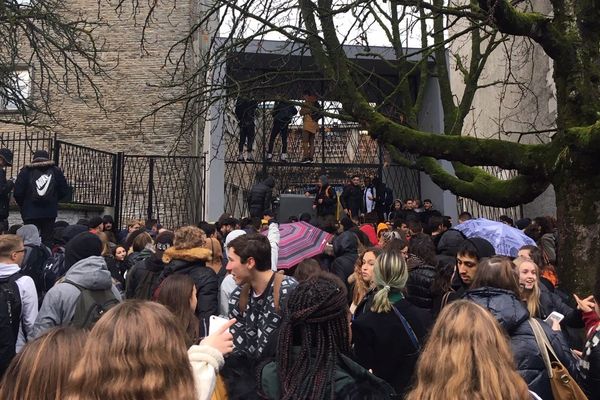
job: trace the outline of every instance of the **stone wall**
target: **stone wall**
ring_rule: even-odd
[[[143,122],[141,118],[148,114],[166,97],[176,94],[178,90],[168,90],[158,86],[169,78],[169,72],[173,71],[173,64],[164,61],[168,51],[173,44],[187,33],[195,19],[195,4],[192,0],[173,2],[157,2],[154,17],[146,32],[146,45],[143,51],[141,47],[142,28],[148,9],[148,2],[139,2],[137,12],[132,12],[133,2],[123,2],[123,8],[117,12],[112,5],[107,2],[92,0],[68,0],[73,14],[81,13],[93,21],[99,15],[103,26],[97,28],[98,43],[104,43],[100,56],[108,71],[108,77],[96,77],[95,81],[101,90],[101,96],[97,102],[91,90],[87,89],[79,96],[71,96],[55,91],[51,93],[50,106],[57,120],[41,119],[61,139],[107,151],[123,151],[136,154],[166,154],[174,149],[179,137],[182,106],[169,107]],[[0,123],[0,133],[18,131],[18,126]],[[189,137],[178,148],[178,154],[187,154],[190,150]],[[176,60],[179,55],[176,51],[170,58]],[[191,62],[194,56],[190,54],[185,61]],[[40,94],[33,93],[34,98]]]

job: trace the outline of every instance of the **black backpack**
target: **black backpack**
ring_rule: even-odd
[[[157,285],[160,276],[163,271],[159,271],[153,272],[154,271],[145,270],[143,276],[141,280],[135,289],[134,293],[133,298],[137,299],[146,300],[151,300],[153,295],[153,290]]]
[[[55,170],[54,166],[44,170],[36,168],[32,169],[29,174],[31,194],[31,199],[35,202],[42,202],[50,200],[56,200],[57,196],[56,187]]]
[[[11,276],[0,279],[0,377],[3,375],[16,353],[15,348],[18,336],[21,317],[21,299],[18,287],[16,281],[23,276],[19,271]]]
[[[65,256],[65,252],[63,247],[59,247],[46,261],[43,267],[42,276],[42,291],[45,295],[55,284],[59,279],[65,275],[66,271],[64,260]]]
[[[44,292],[42,290],[44,280],[43,279],[43,272],[46,263],[51,254],[45,246],[41,245],[39,246],[25,245],[26,251],[25,257],[21,266],[21,273],[24,275],[30,276],[34,281],[38,295],[38,299],[41,305]]]
[[[91,329],[104,313],[121,302],[115,296],[110,288],[105,290],[91,290],[83,287],[69,280],[64,280],[64,282],[75,286],[81,293],[77,300],[74,314],[71,320],[71,325],[83,329]]]

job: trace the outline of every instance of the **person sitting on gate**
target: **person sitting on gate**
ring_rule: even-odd
[[[0,337],[2,341],[0,348],[0,377],[4,372],[15,354],[21,350],[27,340],[32,338],[34,322],[38,312],[38,301],[36,289],[32,278],[21,274],[20,267],[24,257],[25,250],[22,239],[15,235],[0,235]]]
[[[98,236],[88,232],[82,232],[75,237],[66,244],[64,264],[67,269],[64,279],[59,280],[56,285],[49,290],[44,299],[35,323],[33,336],[38,337],[51,327],[71,324],[84,328],[90,328],[99,317],[100,313],[122,300],[119,290],[113,283],[110,273],[102,256],[103,245],[101,240]],[[91,294],[102,300],[102,305],[96,302],[88,301]]]
[[[281,322],[282,310],[289,295],[297,285],[296,279],[271,271],[271,245],[266,237],[261,234],[246,234],[238,237],[230,242],[227,247],[228,262],[227,269],[238,286],[231,295],[229,302],[229,318],[238,320],[231,328],[231,332],[234,336],[235,352],[243,352],[256,359],[261,358],[273,338]]]

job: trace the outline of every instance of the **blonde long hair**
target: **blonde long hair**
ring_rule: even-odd
[[[102,400],[106,399],[149,400],[177,399],[182,400],[195,400],[196,396],[191,366],[188,359],[184,335],[172,313],[163,305],[152,302],[136,300],[128,300],[109,310],[96,324],[90,333],[81,358],[70,377],[66,399],[71,400]]]
[[[390,292],[395,292],[399,293],[405,288],[408,277],[408,268],[405,260],[400,252],[385,249],[377,258],[374,270],[374,279],[377,286],[378,290],[374,297],[371,310],[376,313],[385,313],[391,311],[392,307],[392,303],[389,299]]]
[[[521,300],[525,301],[528,310],[531,317],[539,317],[541,309],[540,299],[541,293],[539,285],[540,274],[539,271],[539,266],[531,259],[523,257],[517,257],[513,262],[517,268],[517,272],[521,273],[519,270],[522,264],[527,263],[531,263],[535,268],[536,279],[534,283],[533,288],[530,290],[520,287],[520,296]]]
[[[57,327],[49,330],[33,341],[27,344],[19,354],[14,358],[6,372],[0,385],[0,399],[7,400],[62,400],[69,375],[74,368],[81,356],[87,334],[85,331],[72,327]]]
[[[460,299],[443,308],[434,326],[417,365],[415,384],[405,400],[461,400],[465,399],[478,400],[500,399],[505,400],[530,400],[527,384],[515,369],[513,356],[507,337],[494,317],[486,310],[475,303]]]

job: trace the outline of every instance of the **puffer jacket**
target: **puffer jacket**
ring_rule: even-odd
[[[331,267],[331,272],[338,276],[342,281],[348,284],[348,277],[353,273],[355,264],[358,257],[358,238],[352,231],[346,231],[333,240],[333,249],[335,257]]]
[[[511,347],[515,358],[517,370],[527,383],[530,390],[536,393],[544,400],[552,400],[553,398],[548,375],[532,329],[529,323],[529,313],[521,301],[511,291],[488,287],[481,287],[467,292],[464,297],[482,306],[490,311],[509,335]],[[540,321],[543,328],[557,356],[575,380],[579,380],[579,375],[573,358],[561,332],[554,332],[546,322]]]
[[[275,181],[273,177],[269,176],[263,181],[252,186],[247,198],[250,216],[255,217],[262,218],[265,211],[271,208],[272,196],[272,191],[275,185]]]
[[[61,280],[46,293],[43,302],[36,319],[34,327],[34,337],[38,337],[50,328],[69,324],[73,318],[78,299],[81,293],[77,287]],[[75,263],[66,273],[64,280],[68,280],[88,289],[95,290],[105,290],[110,289],[118,300],[122,299],[119,291],[113,283],[110,273],[102,256],[91,256]]]
[[[191,277],[196,285],[197,295],[197,302],[196,315],[199,319],[201,324],[200,329],[200,337],[208,335],[209,317],[212,315],[218,315],[218,299],[219,287],[218,278],[214,271],[206,265],[206,261],[211,260],[212,254],[210,250],[204,248],[178,249],[174,247],[169,247],[163,254],[162,260],[166,265],[158,281],[158,286],[166,278],[172,274],[185,274]]]
[[[407,292],[406,299],[414,305],[418,307],[431,310],[433,307],[433,300],[435,296],[431,289],[431,287],[436,277],[436,267],[429,265],[419,257],[411,255],[407,261],[409,274],[406,286]]]

